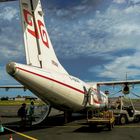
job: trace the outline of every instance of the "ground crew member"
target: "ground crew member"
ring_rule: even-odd
[[[18,116],[21,117],[21,127],[27,126],[26,125],[26,116],[27,112],[26,107],[26,103],[23,103],[21,107],[19,108],[18,112]]]
[[[29,108],[29,117],[30,127],[32,124],[33,119],[34,121],[34,108],[35,110],[34,102],[32,100]]]

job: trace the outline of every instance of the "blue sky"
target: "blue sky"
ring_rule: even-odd
[[[85,81],[97,81],[120,80],[124,80],[126,71],[129,79],[140,79],[140,64],[139,60],[140,54],[140,0],[42,0],[45,14],[45,20],[48,31],[53,45],[57,55],[62,65],[66,68],[69,73]],[[20,20],[20,15],[18,2],[10,2],[6,3],[0,3],[0,71],[0,84],[14,84],[18,83],[5,73],[5,64],[10,61],[15,61],[21,63],[25,63],[25,56],[24,47],[22,39],[22,32]],[[0,93],[1,95],[10,94],[10,93],[2,91]]]

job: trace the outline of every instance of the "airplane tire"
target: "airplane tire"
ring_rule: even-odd
[[[120,118],[119,122],[120,122],[121,125],[125,125],[127,123],[127,119],[125,115],[121,115]]]
[[[114,128],[114,121],[112,124],[112,128]]]
[[[113,125],[112,124],[108,124],[108,130],[111,131],[113,127]]]

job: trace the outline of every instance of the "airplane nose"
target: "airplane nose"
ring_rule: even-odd
[[[11,62],[6,65],[6,69],[7,73],[13,76],[15,74],[16,70],[16,63],[15,62]]]

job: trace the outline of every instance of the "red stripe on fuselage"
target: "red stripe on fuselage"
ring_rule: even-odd
[[[41,75],[34,72],[32,72],[28,70],[22,69],[24,68],[17,67],[16,68],[29,73],[33,74],[38,76],[49,80],[55,82],[64,86],[70,88],[83,94],[85,94],[84,91],[80,90],[76,88],[66,84],[56,80],[48,77],[46,76]]]
[[[94,99],[93,98],[93,102],[97,104],[102,104],[100,102]]]
[[[17,67],[16,68],[29,73],[33,74],[38,76],[49,80],[57,83],[69,88],[74,90],[80,93],[85,94],[85,92],[76,88],[66,84],[54,79],[50,78],[46,76],[44,76],[40,74],[38,74],[34,72],[32,72],[28,70],[22,69],[24,68]],[[94,99],[93,101],[97,104],[102,104],[100,102]]]

